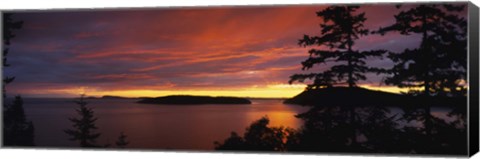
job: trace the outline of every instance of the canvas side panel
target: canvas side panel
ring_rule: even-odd
[[[478,7],[474,4],[470,2],[468,10],[469,14],[468,19],[469,26],[468,30],[469,50],[469,74],[468,78],[469,82],[469,98],[468,119],[469,143],[468,141],[469,152],[470,157],[479,151],[479,11]]]

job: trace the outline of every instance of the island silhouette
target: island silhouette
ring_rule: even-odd
[[[209,104],[251,104],[251,101],[245,98],[233,97],[221,97],[203,96],[181,95],[173,95],[169,96],[160,97],[152,98],[144,98],[137,102],[139,103],[148,104],[164,104],[183,105],[188,105]]]

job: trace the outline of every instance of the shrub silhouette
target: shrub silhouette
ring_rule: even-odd
[[[236,132],[232,132],[230,137],[226,139],[223,143],[215,142],[215,150],[235,150],[258,151],[286,151],[287,143],[287,138],[294,133],[294,130],[290,128],[278,127],[268,127],[269,121],[268,117],[264,117],[252,123],[246,130],[243,137],[239,136]]]
[[[124,148],[130,143],[126,140],[127,136],[123,133],[125,132],[121,132],[120,135],[117,140],[115,144],[117,144],[115,145],[120,148]]]

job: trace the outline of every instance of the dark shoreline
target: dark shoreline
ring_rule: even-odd
[[[168,96],[152,98],[146,98],[142,99],[136,103],[149,104],[162,104],[181,105],[190,105],[211,104],[249,104],[253,103],[249,100],[245,98],[231,97],[222,97],[200,96],[178,95],[173,95],[175,96]]]

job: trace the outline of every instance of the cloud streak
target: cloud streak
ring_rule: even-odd
[[[300,62],[308,57],[307,49],[297,45],[298,39],[305,34],[318,35],[320,20],[314,12],[324,9],[325,5],[305,6],[220,7],[206,8],[170,8],[127,10],[56,11],[22,12],[15,14],[13,18],[25,21],[24,28],[16,32],[17,36],[12,42],[9,60],[12,66],[5,70],[5,74],[17,76],[17,80],[8,87],[9,92],[31,96],[74,96],[82,91],[97,95],[130,91],[145,92],[169,92],[223,90],[233,92],[255,87],[267,90],[277,89],[287,84],[290,75],[301,72]],[[361,50],[376,49],[385,49],[400,50],[418,46],[419,36],[403,36],[396,33],[386,36],[374,35],[362,38],[357,43],[356,48]],[[394,22],[393,15],[398,12],[393,5],[367,5],[361,10],[366,12],[367,21],[366,26],[372,30]],[[293,91],[288,96],[302,90],[297,87],[282,87],[281,91]],[[391,63],[380,60],[371,60],[374,65],[387,66]],[[373,76],[363,84],[378,83],[381,77]],[[316,70],[323,70],[326,66],[320,65]]]

